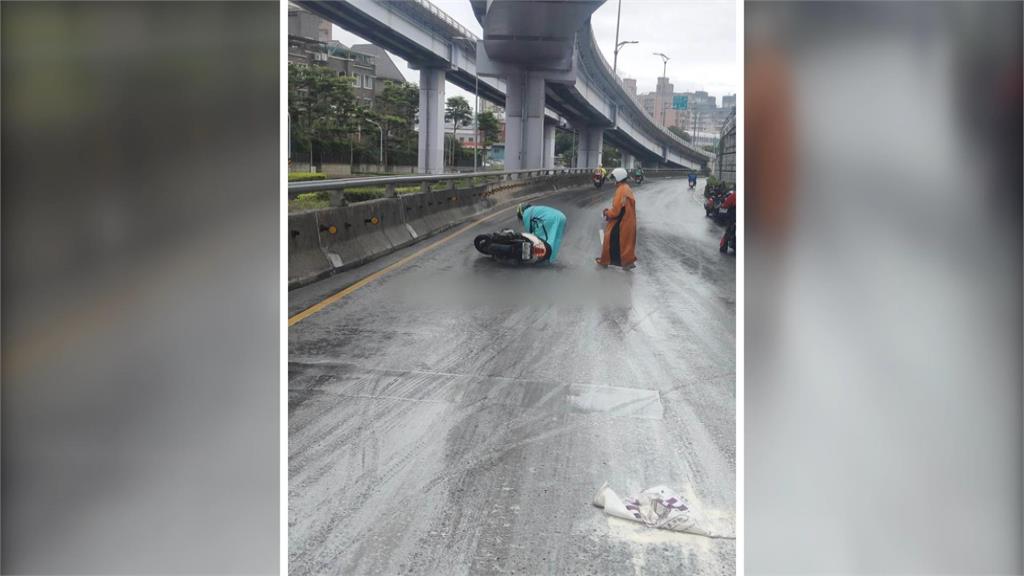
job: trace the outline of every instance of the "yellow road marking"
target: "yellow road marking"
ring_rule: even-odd
[[[446,237],[423,248],[395,262],[388,266],[369,275],[340,291],[289,318],[288,323],[289,327],[313,315],[384,275],[406,264],[412,260],[460,235],[470,229],[516,207],[510,206],[489,215],[467,223]]]

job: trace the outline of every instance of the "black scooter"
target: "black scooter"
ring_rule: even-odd
[[[516,264],[532,264],[547,260],[551,252],[550,246],[545,242],[532,234],[520,233],[510,229],[476,236],[474,240],[474,246],[480,253],[490,256],[498,261]]]

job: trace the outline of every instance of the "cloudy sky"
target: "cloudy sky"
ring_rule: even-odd
[[[735,93],[737,82],[736,51],[736,6],[734,0],[622,0],[622,16],[619,40],[638,40],[640,44],[626,46],[620,51],[618,69],[621,76],[636,78],[640,94],[653,91],[662,70],[662,60],[653,52],[663,52],[670,57],[667,73],[677,92],[703,89],[716,96]],[[612,63],[618,4],[617,0],[608,0],[593,14],[592,23],[599,46],[608,62]],[[482,30],[475,18],[468,0],[432,0],[436,5],[478,36],[482,36]],[[347,45],[366,42],[353,33],[334,26],[334,38]],[[392,55],[407,80],[418,83],[418,72],[409,68],[406,62]],[[472,95],[448,83],[446,95],[464,95],[472,104]]]

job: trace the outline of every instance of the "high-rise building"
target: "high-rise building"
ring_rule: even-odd
[[[675,126],[688,132],[696,145],[713,145],[717,143],[722,126],[727,120],[731,111],[735,109],[735,95],[722,96],[722,107],[718,107],[718,98],[702,90],[678,93],[674,92],[674,87],[667,77],[658,77],[655,91],[637,96],[636,100],[648,115],[659,125],[665,127]],[[686,109],[676,110],[673,106],[676,96],[684,96],[688,99]],[[623,82],[628,92],[631,88],[635,91],[635,80],[625,78]]]
[[[296,36],[307,39],[325,43],[331,41],[333,37],[331,23],[315,15],[290,4],[288,16],[288,32],[289,36]]]
[[[623,78],[623,86],[630,95],[636,97],[637,93],[637,78]]]

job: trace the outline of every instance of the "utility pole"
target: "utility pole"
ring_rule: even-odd
[[[616,25],[615,46],[613,53],[613,72],[617,72],[617,59],[618,53],[624,45],[631,44],[636,44],[640,42],[636,41],[627,41],[619,42],[619,32],[621,16],[621,0],[618,1],[618,12]]]
[[[667,84],[667,63],[670,59],[670,57],[663,53],[651,53],[654,55],[658,56],[662,59],[663,63],[663,72],[662,77],[666,79]],[[665,103],[663,110],[663,114],[662,127],[666,126],[667,122],[667,113],[668,103]],[[656,90],[657,93],[657,87]]]
[[[624,41],[616,43],[616,47],[614,51],[613,64],[613,73],[617,71],[617,57],[619,52],[625,45],[632,44],[638,44],[638,41]]]
[[[474,113],[474,172],[478,171],[478,155],[480,144],[480,135],[478,119],[479,111],[479,75],[475,75],[475,88],[474,92],[475,96]],[[464,36],[454,36],[452,40],[461,40],[476,44],[476,39]],[[452,157],[453,167],[455,162],[454,153],[454,144],[455,134],[453,131]]]
[[[371,119],[367,118],[367,121],[377,126],[380,132],[380,137],[379,160],[380,166],[383,171],[387,172],[383,155],[384,148],[383,145],[383,129],[381,125],[377,122]]]
[[[615,44],[615,48],[614,52],[616,59],[617,64],[617,55],[619,44],[619,35],[621,15],[621,0],[618,0],[618,8],[616,25]],[[615,66],[613,63],[613,71],[615,70]]]
[[[653,55],[660,56],[663,61],[663,72],[662,77],[667,77],[667,63],[671,58],[663,53],[653,53]]]
[[[571,154],[570,163],[571,167],[576,168],[577,166],[576,140],[576,133],[575,128],[572,132],[572,137],[573,135]]]
[[[474,116],[474,172],[477,172],[478,168],[478,153],[480,145],[480,135],[478,119],[479,113],[479,76],[475,76],[475,93]]]

